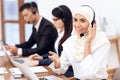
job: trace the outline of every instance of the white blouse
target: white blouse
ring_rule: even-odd
[[[58,54],[58,48],[59,42],[63,36],[64,35],[64,31],[60,32],[62,31],[58,30],[58,37],[55,43],[55,49]]]
[[[66,71],[68,67],[68,66],[72,65],[74,73],[74,77],[78,78],[82,80],[86,80],[87,79],[92,80],[96,80],[107,79],[108,74],[107,74],[106,70],[107,60],[109,58],[107,58],[111,44],[110,46],[110,43],[106,37],[106,40],[104,40],[105,42],[97,48],[89,55],[82,60],[80,62],[78,59],[78,61],[73,58],[76,58],[72,55],[74,55],[73,45],[74,41],[72,37],[70,37],[63,45],[63,49],[62,54],[60,58],[61,65],[59,69],[55,69],[54,64],[53,62],[50,66],[53,70],[54,71],[59,74],[64,74]],[[103,39],[105,39],[104,37]]]

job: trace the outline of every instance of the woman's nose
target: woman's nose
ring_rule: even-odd
[[[78,22],[76,22],[76,27],[80,27],[80,23]]]

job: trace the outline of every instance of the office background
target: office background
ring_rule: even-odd
[[[113,36],[119,34],[120,34],[120,14],[120,1],[118,0],[0,0],[0,40],[2,39],[6,41],[9,44],[14,45],[15,43],[19,43],[23,42],[28,39],[28,38],[31,33],[31,31],[32,25],[26,24],[23,25],[23,20],[20,15],[18,11],[18,7],[21,6],[17,3],[23,4],[22,3],[26,2],[30,2],[33,1],[37,2],[39,9],[40,14],[51,21],[52,21],[52,19],[51,10],[55,7],[60,5],[63,4],[67,5],[71,10],[73,13],[77,7],[78,9],[79,7],[79,6],[84,4],[89,5],[95,10],[97,17],[99,21],[99,23],[102,27],[100,28],[106,32],[107,32],[107,35],[111,35]],[[119,66],[119,64],[116,50],[115,45],[116,44],[112,44],[112,51],[111,49],[109,58],[108,67],[110,68]],[[4,11],[4,15],[3,17],[3,13]],[[21,25],[22,27],[22,28],[20,27]],[[4,26],[3,24],[4,22]],[[114,56],[114,60],[113,58]],[[12,21],[9,21],[10,20]],[[26,27],[23,27],[24,26]]]

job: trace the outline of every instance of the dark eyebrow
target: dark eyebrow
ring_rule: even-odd
[[[60,19],[61,18],[52,18],[54,22],[55,21],[56,21]]]
[[[87,20],[85,18],[81,18],[80,20]]]

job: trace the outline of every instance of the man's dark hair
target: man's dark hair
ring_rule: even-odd
[[[25,3],[19,8],[19,12],[21,12],[25,9],[31,9],[32,11],[32,8],[35,8],[37,12],[38,11],[38,7],[36,3],[34,2],[30,2],[32,3]]]

